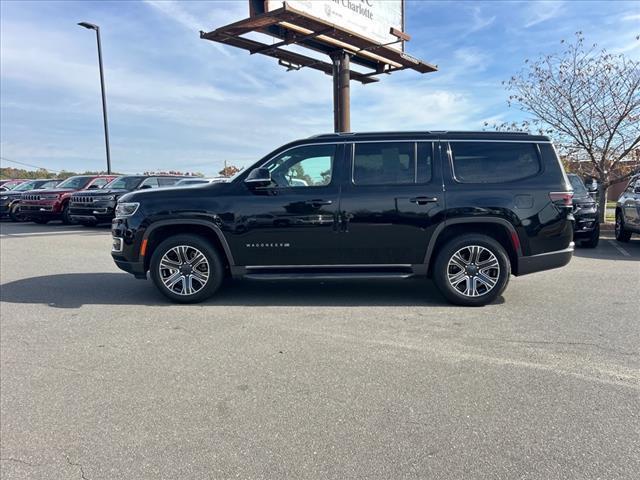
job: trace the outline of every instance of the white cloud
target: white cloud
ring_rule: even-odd
[[[524,28],[529,28],[559,16],[565,6],[563,1],[535,1],[528,3],[528,8],[524,11],[525,21]]]

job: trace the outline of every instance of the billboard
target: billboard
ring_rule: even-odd
[[[360,35],[380,44],[386,44],[394,42],[399,39],[390,33],[391,28],[403,31],[403,0],[286,0],[287,5],[301,12]],[[283,0],[265,0],[264,4],[266,12],[275,10],[283,7]],[[399,42],[389,46],[393,48],[403,51],[403,42]]]

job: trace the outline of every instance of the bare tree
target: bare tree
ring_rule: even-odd
[[[225,177],[231,177],[235,175],[237,173],[243,169],[231,164],[228,165],[226,161],[224,163],[224,168],[218,172],[220,176]]]
[[[597,45],[586,47],[582,32],[577,32],[575,41],[562,52],[545,56],[531,62],[527,60],[525,69],[504,83],[510,93],[509,106],[514,105],[533,117],[520,125],[526,129],[543,132],[552,136],[564,158],[576,164],[584,165],[581,173],[589,174],[598,180],[600,215],[604,221],[607,188],[631,176],[639,168],[640,130],[640,63],[627,58],[622,54],[615,54],[599,49]],[[507,129],[515,124],[503,124],[498,128]]]

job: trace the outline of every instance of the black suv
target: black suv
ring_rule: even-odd
[[[93,226],[99,223],[111,222],[115,215],[115,208],[118,198],[126,193],[140,189],[149,189],[173,186],[185,177],[181,176],[159,175],[128,175],[116,178],[99,190],[88,190],[75,193],[70,197],[70,218],[76,222],[88,226]]]
[[[589,193],[582,179],[577,174],[567,174],[573,189],[573,214],[575,219],[574,230],[574,240],[578,246],[590,248],[596,248],[599,242],[600,227],[597,204],[595,200]]]
[[[404,278],[412,276],[430,276],[448,300],[460,305],[485,305],[504,291],[511,274],[520,275],[567,265],[573,254],[572,189],[548,137],[517,133],[405,132],[399,133],[327,134],[293,142],[274,150],[231,181],[189,188],[133,192],[120,198],[112,226],[112,255],[118,267],[143,279],[148,271],[160,291],[175,302],[201,302],[218,289],[225,276],[259,279]]]

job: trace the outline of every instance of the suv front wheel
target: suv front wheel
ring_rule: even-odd
[[[625,230],[625,226],[624,219],[620,211],[616,211],[615,226],[615,237],[617,241],[624,242],[629,242],[632,234],[630,231]]]
[[[204,238],[194,235],[176,235],[165,240],[154,249],[150,263],[150,275],[159,290],[167,297],[175,302],[182,303],[193,303],[200,302],[212,296],[221,285],[223,278],[223,267],[221,258],[215,248]]]
[[[465,306],[482,306],[491,302],[504,291],[508,283],[511,272],[511,267],[509,257],[501,244],[489,236],[478,234],[468,234],[453,239],[446,243],[439,252],[434,265],[433,278],[436,285],[444,296],[452,303]]]

